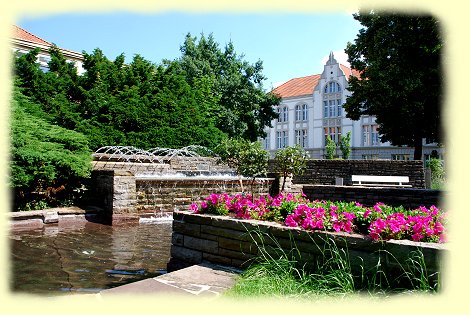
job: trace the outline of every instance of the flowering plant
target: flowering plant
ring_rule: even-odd
[[[232,196],[224,194],[212,194],[200,203],[193,203],[189,209],[195,213],[206,213],[222,215],[229,215],[242,219],[254,219],[280,222],[290,227],[297,227],[308,230],[329,230],[340,232],[368,234],[373,240],[388,239],[407,239],[415,241],[436,242],[445,242],[445,214],[433,205],[429,209],[423,206],[412,210],[407,210],[402,207],[391,207],[379,202],[372,207],[366,207],[356,202],[335,202],[321,200],[309,201],[305,195],[280,194],[276,197],[266,196],[260,196],[257,200],[249,195],[239,194]]]

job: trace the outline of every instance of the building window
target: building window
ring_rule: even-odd
[[[277,131],[277,148],[279,149],[284,148],[288,146],[288,132],[286,131]]]
[[[286,106],[280,106],[282,107],[278,107],[277,112],[279,115],[278,122],[287,122],[288,120],[288,107]]]
[[[377,160],[378,158],[378,154],[363,154],[362,157],[362,159],[367,160]]]
[[[330,82],[325,86],[324,93],[336,93],[341,92],[341,88],[339,84],[340,83],[334,82]]]
[[[327,141],[327,137],[330,136],[330,137],[334,142],[338,144],[341,136],[341,127],[337,126],[332,126],[334,127],[324,127],[324,145],[326,145]]]
[[[324,105],[324,113],[323,117],[325,118],[340,117],[342,116],[342,106],[341,101],[340,99],[337,99],[333,100],[325,100],[323,101]]]
[[[402,160],[406,161],[410,160],[410,155],[408,154],[392,154],[391,157],[392,160]]]
[[[270,148],[270,134],[268,130],[266,137],[262,139],[262,145],[265,150],[269,150]]]
[[[296,105],[295,109],[296,117],[296,121],[307,121],[308,119],[308,108],[307,104],[303,104],[301,105]]]
[[[379,140],[380,140],[378,132],[378,125],[364,125],[363,124],[362,129],[363,146],[375,146],[379,145]]]
[[[307,139],[308,141],[307,133],[307,129],[299,129],[295,131],[296,136],[295,137],[295,143],[299,145],[303,148],[307,147]]]
[[[343,116],[342,115],[342,99],[341,90],[339,84],[335,82],[330,82],[324,89],[323,112],[323,118],[339,117]]]

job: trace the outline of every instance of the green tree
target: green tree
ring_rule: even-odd
[[[337,149],[336,143],[332,140],[330,136],[328,135],[326,139],[325,149],[326,151],[326,159],[334,159],[334,157],[336,153],[336,147]]]
[[[59,205],[68,199],[73,199],[77,188],[81,187],[83,179],[89,176],[91,168],[91,152],[88,147],[87,139],[82,134],[53,125],[44,120],[39,106],[33,103],[25,96],[15,89],[12,102],[11,135],[10,187],[14,190],[14,203],[15,209],[32,209],[34,205],[53,206]]]
[[[254,183],[257,177],[266,175],[269,156],[268,152],[262,148],[260,142],[251,142],[245,139],[226,138],[222,141],[215,151],[222,161],[232,168],[234,168],[239,176],[243,176],[251,178],[251,195],[254,196],[253,191]],[[241,188],[244,192],[243,184],[240,178]]]
[[[351,139],[351,133],[349,130],[346,135],[341,137],[340,140],[339,146],[342,153],[343,160],[344,159],[349,159],[351,151],[351,147],[350,143]]]
[[[421,159],[423,138],[433,141],[440,142],[442,138],[441,111],[442,93],[442,76],[441,53],[443,46],[439,21],[428,15],[407,15],[400,13],[390,13],[372,11],[354,14],[354,18],[364,26],[353,43],[348,43],[346,50],[351,67],[360,71],[360,80],[352,76],[348,88],[352,93],[344,106],[349,118],[356,120],[362,115],[376,115],[382,142],[390,141],[394,145],[405,145],[414,147],[414,160]]]
[[[304,149],[297,144],[293,147],[288,147],[278,150],[275,155],[275,170],[281,174],[283,178],[281,192],[283,192],[285,188],[286,178],[292,175],[301,175],[305,170],[308,157]]]
[[[15,59],[16,82],[31,99],[40,104],[46,114],[44,118],[51,123],[80,132],[86,135],[93,150],[105,145],[129,145],[145,149],[159,146],[168,147],[181,147],[189,145],[201,145],[213,148],[227,135],[216,127],[216,118],[213,114],[219,99],[213,93],[213,81],[205,77],[194,78],[192,87],[187,81],[185,74],[176,62],[170,62],[157,66],[137,54],[129,64],[124,64],[124,55],[120,55],[113,60],[107,59],[100,49],[96,49],[90,54],[84,53],[84,67],[86,71],[82,76],[78,76],[74,67],[64,57],[58,49],[54,48],[50,50],[51,58],[48,71],[43,73],[36,62],[37,50]]]
[[[251,64],[244,60],[244,56],[236,53],[233,43],[229,42],[222,51],[211,34],[206,38],[203,33],[199,40],[187,33],[184,44],[180,48],[182,56],[178,61],[190,85],[194,86],[195,79],[202,78],[212,81],[212,94],[218,101],[217,106],[211,108],[211,113],[216,119],[216,126],[230,137],[242,137],[254,142],[258,137],[265,137],[264,127],[271,126],[271,121],[277,116],[272,107],[280,103],[280,98],[274,94],[264,92],[262,83],[265,79],[262,73],[263,68],[261,60]]]

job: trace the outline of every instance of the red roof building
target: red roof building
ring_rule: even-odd
[[[36,48],[40,49],[38,56],[38,62],[43,70],[46,71],[48,66],[47,64],[50,59],[49,50],[53,44],[35,35],[20,27],[13,25],[12,30],[12,35],[10,39],[11,43],[12,50],[17,52],[21,54],[24,54]],[[73,51],[67,49],[59,48],[65,58],[71,62],[75,63],[76,68],[78,73],[81,74],[84,72],[83,65],[83,54]]]
[[[348,118],[343,106],[351,93],[347,90],[349,81],[352,76],[360,78],[359,71],[338,63],[331,52],[322,73],[303,77],[294,78],[275,88],[271,91],[282,98],[280,105],[275,108],[280,117],[272,121],[272,127],[264,129],[268,136],[262,140],[264,148],[274,156],[276,151],[288,146],[293,146],[297,144],[304,148],[311,158],[321,159],[325,157],[325,146],[328,136],[338,145],[342,136],[351,131],[351,159],[390,159],[401,160],[413,158],[413,152],[412,148],[393,146],[389,143],[381,143],[377,125],[374,116],[362,116],[357,122]],[[425,156],[430,154],[432,150],[443,151],[435,144],[424,146],[423,151]],[[341,152],[337,148],[336,155],[341,157]]]

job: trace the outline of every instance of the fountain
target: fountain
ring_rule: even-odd
[[[246,188],[251,180],[247,178],[236,176],[235,171],[224,164],[220,160],[214,153],[202,146],[190,146],[179,149],[155,148],[148,150],[144,150],[131,147],[109,146],[98,149],[93,155],[93,165],[95,182],[93,186],[97,189],[96,195],[103,198],[98,205],[106,209],[108,213],[112,213],[113,219],[124,216],[133,216],[147,219],[151,217],[157,218],[168,216],[175,210],[187,209],[191,203],[198,201],[212,193],[226,192],[232,194],[241,193],[241,182]],[[268,194],[273,179],[259,178],[254,184],[256,194]]]
[[[240,191],[239,179],[233,170],[219,162],[218,158],[204,147],[194,146],[177,149],[156,148],[149,150],[143,150],[132,147],[109,146],[98,149],[93,155],[93,170],[90,193],[97,199],[92,204],[105,210],[112,220],[110,225],[93,222],[84,210],[79,209],[75,211],[62,209],[54,212],[59,219],[51,222],[34,217],[35,227],[18,224],[10,233],[12,264],[11,290],[17,292],[44,294],[96,293],[101,290],[165,273],[170,251],[173,209],[186,209],[192,202],[197,201],[211,193],[225,192],[232,194]],[[266,193],[270,183],[270,179],[258,179],[258,193]],[[248,183],[249,179],[241,178]]]

